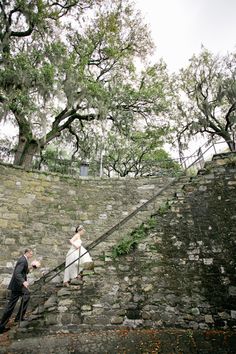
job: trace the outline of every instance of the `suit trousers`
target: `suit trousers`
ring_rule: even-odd
[[[13,312],[17,302],[20,297],[21,297],[21,303],[17,314],[15,318],[16,321],[19,321],[23,319],[27,309],[28,303],[30,299],[30,293],[28,289],[24,287],[21,291],[12,291],[11,294],[10,298],[3,314],[0,324],[1,327],[5,327],[5,326],[9,320]]]

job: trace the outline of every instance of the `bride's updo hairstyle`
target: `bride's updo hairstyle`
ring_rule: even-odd
[[[82,230],[84,229],[83,225],[78,225],[80,226],[77,226],[75,230],[76,232],[77,233]]]

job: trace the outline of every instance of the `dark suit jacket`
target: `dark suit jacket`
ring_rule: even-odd
[[[28,263],[28,262],[25,256],[21,256],[18,260],[15,266],[13,274],[10,282],[8,288],[9,289],[16,292],[21,291],[22,291],[23,283],[23,282],[27,280],[27,273],[29,272]]]

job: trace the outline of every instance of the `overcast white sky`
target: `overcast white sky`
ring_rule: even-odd
[[[202,45],[214,53],[226,54],[226,53],[236,49],[236,0],[134,0],[136,7],[140,9],[142,13],[146,23],[150,25],[152,36],[156,45],[156,52],[155,59],[156,61],[162,57],[167,64],[170,71],[176,71],[187,64],[192,55],[199,53]]]

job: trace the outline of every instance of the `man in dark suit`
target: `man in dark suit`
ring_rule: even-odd
[[[33,251],[30,249],[26,249],[23,256],[20,257],[16,263],[12,277],[8,287],[11,291],[11,295],[8,303],[4,311],[2,318],[0,322],[0,334],[6,331],[10,328],[6,328],[6,325],[10,318],[14,310],[16,304],[20,296],[21,298],[21,302],[18,313],[15,318],[15,322],[22,321],[24,320],[24,317],[30,297],[30,293],[28,289],[29,284],[27,281],[27,276],[29,269],[28,261],[33,255]]]

